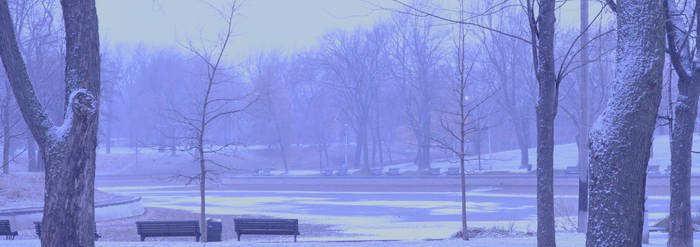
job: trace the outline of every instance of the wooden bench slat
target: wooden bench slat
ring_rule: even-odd
[[[196,241],[199,241],[201,234],[199,225],[199,221],[140,221],[136,222],[137,226],[137,232],[141,237],[141,241],[145,241],[145,237],[165,237],[188,236],[196,237]]]
[[[298,226],[298,219],[259,219],[241,218],[239,219],[234,219],[234,226],[239,242],[240,240],[240,236],[244,234],[276,235],[294,235],[294,240],[296,243],[297,235],[299,235]]]
[[[11,239],[13,240],[18,234],[18,232],[16,231],[12,231],[9,220],[0,220],[0,236],[5,236],[6,239]]]
[[[41,238],[41,222],[33,222],[35,227],[35,232],[37,236],[37,237]],[[95,232],[95,241],[99,240],[102,236],[97,232],[97,227],[95,226],[96,231]]]

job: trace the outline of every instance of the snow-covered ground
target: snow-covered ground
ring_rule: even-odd
[[[100,241],[96,242],[96,247],[225,247],[275,247],[288,246],[311,247],[340,247],[344,246],[359,247],[373,246],[380,247],[459,247],[467,246],[474,247],[533,247],[537,246],[535,237],[527,237],[523,238],[478,238],[467,241],[457,240],[423,241],[386,241],[336,242],[314,241],[301,241],[297,243],[287,242],[265,242],[229,241],[213,243],[179,242],[172,241],[162,242],[108,242]],[[576,233],[557,233],[556,238],[557,246],[562,247],[579,247],[585,245],[585,238],[584,234]],[[0,245],[8,247],[40,247],[39,240],[29,240],[7,241],[0,240]],[[649,245],[642,245],[645,247],[666,247],[666,238],[652,238]],[[694,240],[695,246],[700,245],[700,240]]]
[[[154,173],[190,174],[196,171],[197,166],[192,165],[193,159],[189,154],[181,153],[175,156],[171,156],[169,150],[160,151],[153,148],[141,148],[136,156],[134,148],[126,147],[112,147],[110,154],[106,154],[105,149],[101,146],[98,150],[98,174],[104,175],[115,174],[132,174],[136,171],[147,171]],[[277,152],[261,145],[235,147],[236,156],[224,155],[213,157],[219,163],[228,165],[239,170],[238,176],[250,176],[253,171],[258,168],[274,168],[270,175],[281,176],[316,176],[320,174],[314,159],[308,159],[307,155],[315,155],[311,150],[300,151],[296,160],[290,164],[290,170],[285,175],[278,157],[270,157]],[[520,169],[520,149],[481,154],[481,170],[478,169],[479,165],[476,156],[468,157],[467,170],[473,173],[500,172],[511,173],[526,173],[526,169]],[[554,149],[554,168],[558,170],[564,170],[568,167],[577,165],[577,147],[575,143],[557,144]],[[650,160],[650,165],[659,166],[659,170],[662,174],[670,163],[670,149],[668,136],[654,136],[653,154]],[[441,173],[446,173],[448,168],[460,166],[455,159],[437,159],[432,162],[431,167],[441,169]],[[398,168],[401,173],[416,171],[418,167],[412,162],[384,166],[384,174],[391,168]],[[528,149],[530,162],[534,167],[536,156],[536,147]],[[693,162],[700,162],[700,154],[693,153]],[[700,146],[700,134],[694,140],[694,145]],[[700,167],[694,167],[691,171],[695,174],[700,174]],[[358,169],[348,169],[349,174],[355,173]],[[295,147],[302,147],[305,145],[295,145]]]
[[[487,154],[482,154],[481,159],[482,168],[489,171],[500,171],[512,173],[522,173],[527,172],[523,169],[519,169],[520,165],[520,150],[509,150]],[[659,172],[663,172],[670,163],[670,145],[668,136],[654,136],[653,153],[649,165],[659,165]],[[575,143],[569,143],[567,144],[555,145],[554,152],[554,168],[563,170],[570,166],[576,166],[578,151]],[[430,165],[434,168],[441,168],[444,173],[448,167],[459,167],[455,160],[449,161],[436,161]],[[395,165],[387,166],[387,168],[398,168],[402,171],[414,170],[418,169],[414,163],[404,163]],[[469,169],[476,170],[478,166],[477,156],[468,157],[469,161],[467,165]],[[536,148],[530,148],[528,151],[531,164],[536,164]],[[700,162],[700,154],[693,152],[692,159],[694,164]],[[694,147],[700,147],[700,135],[696,135],[694,139]],[[692,173],[696,174],[700,174],[700,167],[693,167]]]

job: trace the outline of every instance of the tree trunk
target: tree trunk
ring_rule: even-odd
[[[94,0],[61,0],[66,36],[66,67],[65,71],[66,93],[64,121],[61,126],[55,126],[35,94],[18,47],[7,1],[0,0],[0,56],[19,108],[32,134],[39,144],[46,165],[45,174],[45,191],[41,243],[42,247],[70,247],[74,246],[89,247],[94,246],[95,223],[94,218],[94,195],[95,151],[97,144],[97,136],[100,88],[99,32]]]
[[[3,167],[3,174],[9,174],[10,152],[10,143],[11,139],[10,126],[10,118],[9,114],[10,100],[11,94],[10,89],[9,82],[5,84],[5,98],[3,99],[2,112],[3,141],[3,157],[2,161]]]
[[[207,233],[206,210],[206,200],[205,196],[206,182],[206,170],[203,147],[203,140],[200,135],[199,142],[199,151],[200,175],[199,179],[200,185],[200,230],[202,234],[201,237],[201,242],[207,242]]]
[[[273,116],[273,120],[275,129],[277,136],[277,142],[280,148],[280,152],[283,163],[285,174],[287,174],[289,169],[288,167],[287,156],[287,152],[286,147],[287,149],[286,141],[283,137],[282,131],[277,117],[275,114],[274,110],[271,109],[270,111]],[[267,103],[271,105],[270,100],[269,99]]]
[[[669,227],[669,247],[688,247],[693,246],[693,225],[691,215],[690,189],[691,181],[690,177],[692,164],[691,159],[691,150],[693,142],[693,136],[698,107],[698,94],[693,82],[678,80],[678,90],[679,94],[674,107],[675,115],[673,129],[671,136],[671,152],[670,189],[671,197],[670,204]]]
[[[381,127],[379,107],[378,106],[375,112],[375,118],[376,116],[375,122],[374,133],[377,143],[378,159],[379,163],[379,167],[383,168],[384,164],[383,149],[383,143],[381,135]]]
[[[555,246],[554,210],[553,185],[553,176],[554,128],[554,120],[556,112],[556,102],[555,81],[542,81],[539,92],[540,96],[537,106],[538,130],[537,157],[537,217],[538,227],[537,234],[539,247],[544,247]]]
[[[580,28],[582,32],[580,42],[581,47],[580,60],[584,63],[580,69],[579,94],[580,92],[579,123],[578,160],[579,187],[578,200],[578,218],[577,232],[586,232],[588,212],[588,126],[589,122],[588,89],[588,51],[586,47],[588,42],[588,32],[585,30],[588,25],[588,0],[580,0]]]
[[[31,135],[27,135],[26,142],[27,155],[28,165],[28,171],[31,172],[36,172],[41,171],[37,162],[36,155],[36,145],[33,138],[32,139]]]
[[[361,162],[362,148],[364,140],[364,138],[363,138],[360,130],[356,128],[355,152],[354,151],[353,167],[357,169],[361,167]]]
[[[606,107],[590,132],[590,153],[589,216],[586,246],[590,247],[611,246],[641,246],[642,236],[646,173],[650,152],[652,135],[654,130],[661,94],[665,50],[662,6],[660,1],[617,1],[617,63],[614,90]]]
[[[368,139],[368,131],[367,122],[365,121],[362,126],[362,136],[363,140],[362,151],[363,164],[362,167],[363,173],[368,173],[369,171],[369,164]]]
[[[106,129],[105,144],[106,154],[110,154],[111,153],[112,135],[112,119],[110,118],[105,125],[106,125]],[[111,113],[112,112],[111,107],[111,101],[108,105],[107,103],[107,112]]]
[[[537,122],[537,220],[538,224],[537,231],[537,237],[538,247],[551,247],[556,246],[555,241],[553,186],[554,122],[557,112],[558,90],[558,82],[556,81],[554,59],[554,28],[555,18],[554,14],[555,6],[555,0],[541,0],[539,4],[539,16],[537,21],[538,29],[536,71],[539,88],[539,94],[536,108]]]
[[[529,136],[530,130],[527,126],[525,119],[520,120],[514,120],[523,122],[520,124],[514,124],[518,146],[520,150],[520,169],[529,169]]]
[[[671,114],[671,98],[672,76],[669,76],[669,116],[673,116],[669,124],[671,142],[670,190],[671,196],[670,201],[669,232],[668,247],[688,247],[693,246],[693,224],[691,214],[690,185],[691,185],[690,176],[692,164],[692,150],[694,130],[698,107],[698,83],[700,79],[700,67],[692,60],[698,57],[692,57],[689,44],[685,39],[685,34],[681,30],[686,28],[686,24],[682,18],[682,9],[677,6],[675,1],[665,0],[665,16],[668,20],[666,24],[666,33],[668,40],[668,49],[673,67],[678,75],[677,85],[678,95],[673,110],[676,114]],[[700,1],[696,0],[695,12],[700,11]],[[697,49],[700,45],[696,42],[695,49]],[[700,20],[696,19],[697,24],[700,24]],[[696,36],[700,31],[696,30]]]

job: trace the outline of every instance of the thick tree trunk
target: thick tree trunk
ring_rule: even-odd
[[[96,103],[89,95],[83,94],[76,97],[73,103],[72,135],[67,136],[65,142],[57,143],[44,148],[47,166],[46,181],[46,193],[42,229],[42,247],[55,246],[94,246],[94,234],[95,230],[94,217],[94,197],[95,149],[97,145],[97,125],[98,117],[95,113]],[[91,106],[89,110],[87,106]]]
[[[579,118],[578,162],[579,178],[578,209],[578,219],[577,232],[586,232],[588,212],[588,140],[589,116],[588,93],[588,67],[586,63],[588,63],[588,49],[586,48],[588,41],[588,35],[586,28],[588,25],[588,0],[580,0],[580,28],[582,33],[580,41],[581,47],[580,61],[584,63],[579,72],[580,73],[579,90],[580,95]]]
[[[682,9],[677,6],[675,1],[664,0],[667,21],[666,26],[666,33],[668,40],[668,49],[674,69],[679,76],[677,83],[678,96],[673,107],[675,114],[668,113],[673,117],[669,125],[671,141],[670,194],[669,236],[668,247],[688,247],[693,246],[693,224],[691,214],[690,187],[691,183],[690,176],[692,164],[692,150],[695,121],[697,117],[698,105],[698,83],[700,79],[700,66],[692,60],[699,58],[691,56],[690,46],[685,38],[686,34],[682,30],[687,29],[687,25],[682,18]],[[671,107],[671,88],[672,84],[669,77],[669,107]],[[696,0],[695,12],[700,11],[700,1]],[[700,37],[696,37],[695,49],[699,48]],[[700,19],[695,18],[696,24],[700,24]],[[700,32],[700,30],[696,30],[696,34]]]
[[[554,119],[556,115],[556,102],[555,81],[548,82],[542,81],[550,86],[540,86],[540,94],[537,107],[538,129],[537,158],[537,216],[538,228],[537,232],[538,242],[538,246],[543,247],[555,246],[554,204],[553,191],[553,173],[554,131]]]
[[[17,103],[32,134],[39,144],[46,165],[45,174],[45,195],[41,242],[42,247],[90,247],[94,246],[94,191],[95,149],[97,145],[97,136],[100,87],[100,65],[98,27],[94,0],[61,0],[66,35],[66,111],[63,125],[55,126],[35,94],[18,48],[8,7],[7,0],[0,0],[0,54]]]
[[[558,82],[556,81],[554,59],[554,28],[555,18],[554,14],[555,0],[541,0],[539,4],[538,30],[537,49],[537,68],[536,72],[539,88],[538,102],[536,107],[537,123],[537,218],[538,225],[537,230],[537,241],[539,247],[556,247],[555,240],[553,184],[554,125],[554,120],[557,113],[558,91]]]
[[[646,174],[651,145],[651,139],[654,129],[661,95],[665,45],[664,41],[663,8],[660,1],[620,1],[616,4],[618,41],[616,74],[613,93],[605,109],[592,128],[590,134],[590,156],[589,217],[586,242],[587,247],[616,246],[641,247],[643,222]]]
[[[691,150],[693,142],[693,136],[698,107],[698,94],[692,82],[678,80],[678,90],[679,94],[674,107],[675,115],[673,129],[671,136],[671,151],[670,190],[671,196],[670,205],[669,228],[669,247],[689,247],[693,246],[693,224],[691,216],[690,188],[691,182],[690,178],[692,162],[691,161]]]

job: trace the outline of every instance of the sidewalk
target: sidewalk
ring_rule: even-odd
[[[372,246],[385,247],[459,247],[467,246],[472,247],[498,247],[502,246],[513,247],[537,247],[535,236],[526,238],[499,238],[501,239],[489,238],[473,239],[469,241],[453,240],[427,241],[366,241],[344,242],[306,242],[302,241],[295,243],[291,241],[272,242],[256,241],[229,241],[213,243],[202,243],[182,241],[175,242],[171,241],[155,242],[157,241],[135,242],[112,242],[100,241],[96,242],[96,247],[208,247],[281,247],[285,246],[304,247],[339,247],[343,246],[356,247]],[[557,233],[557,246],[562,247],[579,247],[585,245],[585,238],[584,234],[574,233]],[[39,240],[22,240],[8,241],[0,240],[0,245],[4,247],[40,247]],[[666,247],[666,238],[656,238],[651,240],[651,244],[643,246],[648,247]],[[700,240],[695,240],[695,245],[700,245]]]

